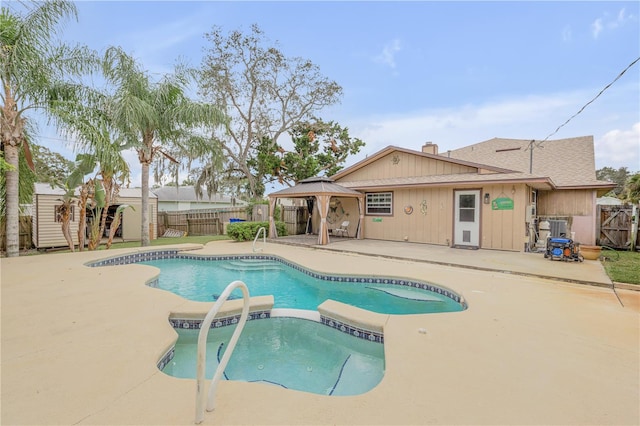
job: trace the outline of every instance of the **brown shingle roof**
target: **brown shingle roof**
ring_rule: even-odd
[[[546,141],[540,145],[540,141],[534,141],[532,150],[532,140],[496,138],[448,152],[449,157],[525,172],[535,176],[551,178],[558,187],[601,187],[611,186],[609,182],[597,180],[595,174],[595,161],[593,140],[592,136],[579,137]]]
[[[535,188],[542,189],[553,189],[556,187],[553,181],[549,178],[532,175],[527,173],[514,172],[510,173],[479,174],[473,173],[422,176],[382,179],[375,179],[359,181],[340,181],[340,185],[350,188],[356,188],[361,190],[374,189],[392,188],[412,186],[447,186],[453,183],[459,186],[463,186],[467,184],[475,186],[482,183],[516,183],[525,182]]]
[[[300,197],[313,196],[321,194],[329,195],[342,196],[360,197],[363,195],[359,192],[348,188],[341,184],[334,183],[331,179],[323,177],[316,177],[303,180],[294,186],[269,194],[270,197],[276,196],[281,197]]]

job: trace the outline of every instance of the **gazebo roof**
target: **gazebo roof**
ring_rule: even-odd
[[[294,198],[321,195],[343,196],[352,197],[363,197],[362,193],[335,183],[333,180],[327,177],[313,177],[302,180],[294,186],[269,194],[269,197],[289,197]]]

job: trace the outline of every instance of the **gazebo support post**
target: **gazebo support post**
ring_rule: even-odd
[[[277,232],[274,218],[275,210],[275,206],[277,201],[277,197],[269,197],[269,238],[273,239],[277,238]]]

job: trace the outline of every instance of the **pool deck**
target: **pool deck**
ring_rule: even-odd
[[[262,253],[280,256],[316,271],[415,278],[450,288],[465,297],[470,308],[460,313],[376,317],[384,323],[386,371],[382,382],[370,392],[359,396],[331,397],[304,393],[258,383],[220,382],[216,410],[206,414],[204,424],[341,425],[474,424],[640,425],[640,292],[612,286],[598,261],[564,262],[545,260],[541,254],[455,249],[417,244],[334,239],[330,246],[318,247],[284,241],[266,243]],[[195,380],[172,378],[158,371],[155,364],[177,337],[166,321],[170,313],[206,310],[211,304],[186,301],[175,295],[143,285],[157,276],[157,269],[140,264],[95,268],[83,266],[86,262],[122,254],[150,250],[158,247],[32,256],[1,260],[1,424],[160,425],[193,424],[195,416]],[[221,241],[204,246],[181,246],[205,254],[251,254],[253,244]]]

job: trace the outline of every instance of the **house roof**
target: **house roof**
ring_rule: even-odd
[[[610,182],[597,180],[595,173],[595,160],[593,139],[592,135],[572,138],[553,140],[548,140],[544,142],[518,139],[495,138],[482,142],[447,152],[451,158],[468,161],[472,160],[480,163],[498,167],[503,167],[537,176],[551,178],[558,188],[585,187],[616,187]]]
[[[404,152],[410,154],[455,164],[478,168],[481,172],[493,172],[497,173],[504,172],[510,172],[514,171],[513,169],[486,165],[471,161],[453,158],[445,157],[435,154],[431,154],[391,145],[386,147],[370,156],[358,162],[351,166],[346,168],[330,177],[334,180],[343,179],[351,173],[370,164],[387,155],[393,152]]]
[[[596,204],[601,205],[623,205],[624,203],[623,201],[615,197],[608,196],[604,196],[596,199]]]
[[[57,187],[53,187],[48,183],[35,183],[35,190],[34,194],[39,195],[56,195],[63,196],[66,192],[62,189]],[[141,192],[141,188],[121,188],[119,191],[119,197],[124,198],[139,198],[142,196]],[[151,198],[156,198],[155,194],[150,191],[149,196]],[[77,188],[74,193],[75,196],[79,195],[79,188]]]
[[[438,186],[486,183],[511,183],[524,182],[538,189],[566,189],[593,188],[605,190],[615,187],[614,183],[597,180],[595,176],[595,165],[592,135],[574,138],[547,141],[534,145],[533,154],[529,146],[532,140],[505,139],[497,138],[440,154],[431,154],[393,146],[389,146],[332,176],[336,180],[343,186],[360,189],[411,186]],[[395,151],[398,151],[446,162],[477,168],[478,173],[455,174],[428,176],[409,176],[400,178],[378,179],[363,181],[349,181],[349,174]],[[529,168],[531,158],[533,160],[531,172]]]
[[[202,198],[197,197],[194,186],[164,186],[162,187],[152,189],[152,192],[156,194],[160,202],[176,202],[181,201],[185,202],[206,203],[212,203],[231,204],[233,200],[232,197],[222,194],[217,193],[210,196],[204,190]],[[236,204],[246,204],[240,200],[235,200]]]
[[[340,181],[340,184],[348,188],[357,188],[361,190],[374,189],[386,189],[402,187],[421,186],[449,186],[455,183],[459,188],[467,185],[472,186],[476,186],[483,183],[497,183],[512,184],[525,182],[533,188],[547,190],[554,189],[557,187],[551,179],[518,172],[510,172],[512,173],[489,174],[465,173],[459,174],[437,175],[407,177],[353,181]]]
[[[294,186],[269,194],[269,197],[293,197],[291,198],[321,195],[361,197],[363,194],[357,191],[348,188],[341,184],[335,184],[331,178],[323,177],[313,177],[301,181]]]

